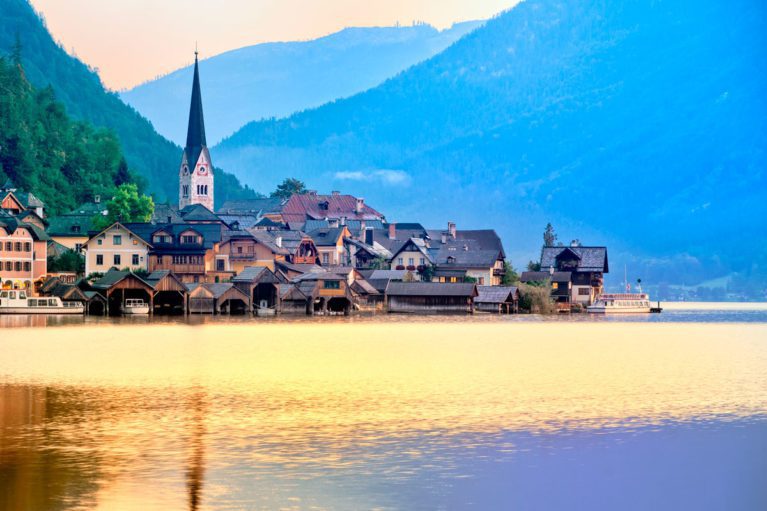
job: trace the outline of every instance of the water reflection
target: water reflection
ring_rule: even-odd
[[[127,325],[2,330],[0,347],[0,509],[100,508],[105,509],[308,509],[431,508],[456,498],[452,490],[493,471],[495,464],[535,463],[564,448],[548,448],[547,438],[602,438],[620,430],[622,442],[678,424],[756,424],[767,412],[767,325],[603,323],[460,322],[440,323],[422,321],[381,323],[228,323]],[[508,481],[499,481],[484,491],[505,491]]]

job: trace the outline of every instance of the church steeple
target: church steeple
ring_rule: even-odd
[[[187,139],[182,158],[180,173],[179,206],[183,208],[191,204],[201,204],[213,211],[213,179],[212,166],[206,142],[197,51],[195,51],[195,58],[193,82],[188,124]]]

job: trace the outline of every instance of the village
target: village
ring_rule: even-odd
[[[427,228],[417,221],[393,222],[363,199],[336,191],[325,194],[306,189],[288,196],[226,201],[214,206],[214,169],[206,141],[198,69],[195,63],[187,139],[177,174],[179,182],[179,205],[157,204],[148,222],[113,222],[105,228],[95,229],[96,219],[108,216],[107,202],[98,197],[64,214],[47,217],[44,203],[31,191],[18,189],[9,180],[0,189],[0,283],[3,297],[53,297],[65,307],[79,307],[89,315],[156,314],[348,315],[356,312],[427,313],[458,313],[581,312],[603,292],[603,277],[609,270],[606,247],[586,247],[575,241],[567,246],[545,243],[539,260],[518,276],[508,260],[501,240],[494,229],[466,230],[447,220],[442,228]],[[55,271],[48,263],[68,254],[84,258],[83,271]]]

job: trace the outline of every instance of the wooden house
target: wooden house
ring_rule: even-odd
[[[609,272],[608,258],[606,247],[594,246],[583,246],[576,243],[568,247],[543,247],[541,258],[541,271],[567,272],[571,273],[570,302],[586,306],[594,302],[604,289],[604,274]]]
[[[552,299],[558,304],[569,304],[571,300],[572,276],[571,272],[549,271],[525,271],[520,276],[520,281],[525,284],[529,284],[542,286],[545,285],[550,287]]]
[[[392,282],[387,286],[386,294],[387,312],[418,313],[474,313],[474,299],[478,296],[477,287],[472,283],[400,282]]]
[[[98,291],[107,300],[107,313],[111,315],[118,315],[122,313],[125,301],[129,299],[140,299],[149,304],[150,314],[153,310],[153,298],[156,291],[151,285],[131,271],[124,271],[113,269],[110,270],[102,277],[91,284],[93,290]]]
[[[188,289],[178,276],[169,270],[158,270],[148,275],[144,280],[153,287],[154,291],[153,296],[153,314],[185,314],[187,311],[188,293]]]
[[[286,282],[266,266],[255,266],[246,268],[232,279],[234,286],[247,296],[251,308],[254,313],[262,315],[276,314],[279,310],[279,302],[278,285]]]
[[[313,241],[319,256],[319,264],[325,267],[330,266],[347,266],[351,264],[343,240],[351,235],[345,225],[340,227],[317,229],[308,233]]]
[[[353,304],[353,296],[346,277],[332,272],[321,271],[304,274],[296,278],[291,282],[296,283],[302,293],[312,299],[313,306],[311,310],[312,314],[319,314],[323,315],[338,314],[348,315],[351,311]]]

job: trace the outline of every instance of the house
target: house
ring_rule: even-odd
[[[448,222],[447,230],[428,230],[428,238],[430,242],[430,250],[435,263],[434,280],[441,282],[460,282],[468,277],[481,285],[500,285],[505,274],[505,251],[500,238],[493,229],[469,230],[458,230],[454,222]]]
[[[520,276],[520,281],[525,284],[540,285],[549,285],[551,290],[551,296],[554,301],[559,304],[567,304],[571,303],[572,284],[572,272],[542,271],[525,271]]]
[[[275,260],[284,259],[290,255],[290,251],[282,245],[282,236],[273,236],[270,232],[260,231],[229,230],[224,231],[222,241],[216,259],[217,271],[231,271],[235,273],[239,273],[249,266],[264,266],[273,271]]]
[[[383,296],[390,282],[401,282],[413,279],[412,274],[406,270],[379,270],[359,270],[360,275]]]
[[[386,289],[386,300],[388,312],[420,313],[474,313],[474,299],[478,296],[477,287],[472,283],[446,283],[424,282],[391,282]]]
[[[364,238],[359,239],[366,244],[374,247],[379,246],[393,254],[399,250],[404,243],[413,238],[418,238],[428,240],[429,238],[427,230],[420,223],[384,223],[381,228],[366,229]]]
[[[45,204],[33,194],[17,188],[9,178],[0,189],[0,209],[13,216],[17,216],[27,211],[32,211],[41,219],[45,218],[44,210]]]
[[[394,255],[375,241],[373,246],[352,237],[348,237],[344,239],[345,250],[349,255],[351,265],[356,268],[363,269],[369,269],[382,263],[388,264]]]
[[[320,263],[319,252],[311,236],[299,231],[282,231],[278,233],[271,233],[276,243],[285,248],[289,252],[285,257],[286,262],[296,265],[315,265]],[[257,232],[251,231],[257,238],[258,236]]]
[[[570,302],[585,305],[591,305],[604,290],[604,274],[609,272],[607,249],[603,246],[582,246],[576,242],[568,247],[543,247],[541,258],[541,271],[552,270],[556,272],[568,272],[572,273]]]
[[[36,225],[24,222],[0,209],[0,286],[4,289],[26,289],[30,294],[35,292],[35,283],[40,281],[47,275],[47,243],[49,239],[46,233]]]
[[[83,246],[89,238],[89,234],[95,230],[93,223],[94,218],[107,212],[105,203],[101,202],[100,197],[96,197],[93,202],[87,202],[64,214],[47,218],[48,225],[46,230],[51,239],[55,242],[77,252],[81,252]]]
[[[344,245],[344,238],[349,237],[350,233],[345,226],[333,228],[323,228],[314,230],[308,233],[312,240],[318,252],[319,262],[322,266],[338,266],[350,264],[349,258]]]
[[[193,283],[188,285],[189,293],[189,304],[188,309],[190,313],[203,314],[245,314],[250,308],[250,302],[248,296],[246,295],[232,283],[201,283],[195,284]]]
[[[384,292],[379,291],[375,286],[363,278],[359,278],[354,280],[350,285],[350,289],[352,294],[354,307],[363,310],[381,310],[384,306]]]
[[[308,220],[319,220],[326,219],[331,223],[328,227],[340,227],[350,220],[372,220],[385,221],[384,215],[364,203],[364,199],[335,192],[329,195],[321,195],[313,191],[302,194],[293,194],[281,208],[282,222],[286,223],[293,229],[300,229],[305,230],[304,225]]]
[[[429,251],[429,246],[428,241],[422,238],[411,238],[404,242],[400,247],[392,256],[390,260],[391,267],[397,270],[406,270],[412,272],[423,272],[426,267],[435,264]]]
[[[315,286],[311,283],[307,283],[304,287],[310,293],[308,296],[302,292],[299,285],[291,283],[278,285],[278,291],[280,298],[281,310],[279,311],[283,314],[302,314],[311,315],[313,310],[313,298],[311,295]]]
[[[517,287],[513,286],[477,286],[478,295],[475,299],[475,306],[478,311],[492,312],[502,314],[517,313],[519,304],[519,292]]]
[[[148,271],[170,270],[186,283],[227,281],[235,274],[232,270],[221,270],[218,262],[219,246],[222,239],[222,224],[213,222],[181,223],[165,224],[135,223],[125,224],[149,245],[148,256]]]
[[[103,273],[112,268],[122,269],[126,268],[132,271],[146,271],[148,267],[148,255],[151,245],[141,236],[118,221],[91,237],[82,245],[85,252],[85,276],[95,273]],[[148,224],[135,224],[139,225],[150,225]]]
[[[307,273],[323,271],[323,268],[315,264],[296,264],[285,261],[278,261],[275,262],[275,272],[284,276],[287,281],[290,281],[299,276]]]

